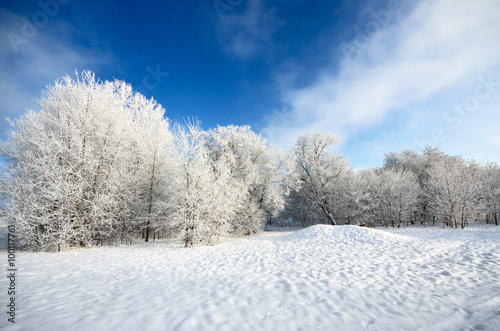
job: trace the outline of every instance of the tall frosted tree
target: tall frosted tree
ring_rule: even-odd
[[[144,164],[140,156],[149,142],[147,137],[138,126],[140,115],[155,110],[156,104],[133,92],[130,86],[121,81],[103,82],[96,79],[93,73],[87,71],[75,80],[67,76],[48,88],[37,102],[39,110],[31,110],[18,120],[11,122],[10,139],[0,145],[0,149],[4,161],[1,174],[0,191],[6,200],[5,218],[15,222],[24,239],[37,250],[66,246],[87,246],[92,241],[100,242],[117,240],[119,233],[138,217],[137,211],[138,177]]]
[[[204,141],[204,133],[198,121],[188,121],[185,126],[177,125],[175,143],[177,162],[177,173],[175,187],[176,192],[174,213],[170,225],[171,229],[183,243],[187,247],[191,247],[196,244],[203,243],[210,243],[217,240],[219,236],[227,235],[232,230],[236,208],[239,204],[238,190],[231,176],[227,160],[223,158],[216,160],[210,157],[209,152]]]
[[[254,132],[247,126],[231,126],[224,127],[219,126],[215,129],[207,131],[204,136],[205,142],[211,159],[215,162],[225,162],[229,169],[234,184],[238,189],[239,203],[236,209],[235,231],[240,234],[249,235],[262,229],[267,217],[275,217],[282,211],[284,204],[282,192],[283,170],[284,172],[283,158],[276,147],[266,144],[265,140]]]
[[[136,180],[136,196],[134,200],[137,204],[135,210],[141,215],[139,220],[142,231],[142,238],[147,242],[153,234],[153,239],[160,234],[160,230],[164,230],[167,225],[163,223],[169,214],[172,207],[171,202],[174,188],[172,184],[175,173],[174,150],[174,136],[170,129],[170,123],[164,117],[165,110],[153,100],[149,100],[138,93],[134,99],[133,109],[135,109],[132,129],[135,133],[131,136],[136,152],[133,157],[137,173],[132,180]]]

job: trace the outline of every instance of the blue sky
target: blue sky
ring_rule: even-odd
[[[6,139],[7,124],[4,117],[17,118],[28,108],[36,108],[33,99],[38,98],[42,89],[60,77],[87,69],[93,70],[99,78],[124,80],[165,107],[167,118],[180,123],[183,117],[196,116],[206,128],[229,124],[249,125],[270,141],[287,150],[293,145],[298,135],[317,130],[334,132],[342,142],[338,152],[346,154],[355,168],[380,167],[385,153],[408,148],[418,150],[428,144],[439,147],[446,152],[480,160],[500,161],[500,9],[498,0],[454,0],[328,1],[197,0],[183,2],[42,0],[38,1],[3,1],[0,10],[0,139]]]

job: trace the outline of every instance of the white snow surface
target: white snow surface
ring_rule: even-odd
[[[473,226],[463,230],[433,228],[371,229],[354,226],[336,226],[319,225],[294,232],[265,233],[258,236],[229,241],[216,245],[186,249],[167,241],[126,246],[83,249],[59,253],[17,253],[17,263],[16,324],[9,323],[5,312],[7,279],[4,275],[0,283],[3,311],[0,326],[2,330],[227,330],[500,330],[500,226]],[[7,256],[3,250],[3,264],[5,273]]]

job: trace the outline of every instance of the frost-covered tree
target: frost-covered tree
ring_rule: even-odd
[[[498,225],[500,214],[500,166],[495,163],[488,163],[480,168],[480,172],[481,190],[480,197],[485,210],[486,216],[487,221],[491,220],[497,225]]]
[[[295,200],[288,202],[293,204],[300,203],[307,207],[304,211],[317,210],[318,216],[323,222],[334,225],[341,224],[344,220],[339,219],[342,214],[343,206],[347,203],[346,188],[349,182],[349,172],[348,161],[344,156],[334,152],[333,148],[338,145],[338,141],[336,137],[330,133],[324,133],[316,132],[312,134],[300,136],[290,154],[290,166],[289,175],[287,179],[287,184]],[[308,217],[300,214],[296,217]]]
[[[137,173],[135,177],[137,188],[135,201],[137,205],[135,210],[141,215],[140,220],[143,239],[147,242],[152,234],[154,239],[165,226],[164,222],[172,207],[171,202],[173,193],[172,177],[174,176],[173,141],[174,136],[170,130],[168,120],[164,118],[164,109],[152,100],[148,100],[141,95],[136,95],[133,108],[137,110],[134,114],[134,124],[132,129],[136,132],[131,136],[135,138],[134,144],[136,151],[134,158]]]
[[[147,168],[143,156],[151,151],[151,144],[146,131],[139,127],[141,117],[150,117],[148,121],[156,121],[163,112],[155,103],[133,92],[130,86],[121,81],[103,82],[95,79],[94,73],[86,71],[76,80],[66,77],[47,88],[37,102],[39,111],[30,110],[18,120],[11,122],[10,140],[1,144],[0,149],[4,161],[1,174],[0,191],[7,201],[5,217],[15,222],[26,242],[37,250],[66,246],[87,246],[93,242],[115,242],[121,233],[142,216],[137,208],[140,203],[138,197],[143,186],[138,179]]]
[[[378,206],[384,226],[400,227],[402,225],[407,225],[412,217],[416,206],[418,194],[418,184],[415,175],[409,171],[390,169],[385,169],[380,172],[378,179],[379,191],[379,206]]]
[[[228,234],[234,226],[232,222],[236,212],[236,208],[239,204],[239,190],[230,173],[229,162],[224,158],[214,159],[210,157],[210,153],[204,141],[204,132],[201,128],[200,123],[196,121],[191,122],[187,121],[186,126],[177,125],[175,146],[178,165],[176,180],[176,207],[170,226],[187,248],[199,243],[210,243],[222,235]]]
[[[413,173],[409,171],[398,170],[394,169],[377,169],[365,170],[355,173],[352,180],[351,207],[353,218],[357,223],[369,226],[396,226],[407,225],[413,217],[416,205],[418,193],[418,184]]]
[[[205,133],[204,138],[211,159],[215,162],[226,162],[235,186],[239,191],[239,204],[236,208],[235,232],[246,235],[252,234],[262,229],[267,217],[275,217],[282,211],[284,203],[281,186],[283,178],[283,161],[278,149],[271,145],[267,145],[264,139],[255,133],[247,126],[231,126],[224,127],[220,126]]]
[[[414,222],[422,224],[435,224],[436,218],[436,210],[433,209],[434,205],[431,200],[435,189],[430,183],[431,177],[431,171],[434,165],[438,163],[444,156],[443,152],[436,148],[426,147],[421,154],[411,150],[405,150],[399,154],[394,152],[386,154],[384,162],[384,169],[391,169],[405,172],[409,171],[413,173],[418,183],[418,187],[413,188],[417,191],[417,200],[416,211],[414,215]]]
[[[363,170],[355,172],[350,176],[349,195],[349,223],[364,225],[375,227],[379,218],[378,216],[378,212],[380,204],[379,181],[375,168],[370,170]]]
[[[431,172],[431,184],[434,189],[433,195],[430,197],[438,216],[442,219],[444,223],[456,228],[460,225],[462,229],[470,222],[474,221],[479,215],[481,209],[479,200],[480,180],[480,173],[478,165],[474,162],[465,160],[460,156],[446,156],[433,166]]]
[[[296,190],[289,190],[288,194],[285,195],[285,208],[282,218],[290,218],[295,220],[301,223],[304,228],[318,223],[318,221],[323,220],[323,216],[320,210],[316,206],[314,202],[307,197],[304,191]]]

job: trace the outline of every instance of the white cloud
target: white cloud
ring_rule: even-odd
[[[477,84],[479,73],[500,69],[500,4],[495,0],[467,1],[440,0],[436,1],[425,0],[417,3],[406,17],[394,20],[374,34],[353,59],[342,59],[334,65],[324,68],[323,74],[310,86],[298,89],[290,88],[283,93],[282,101],[290,119],[286,130],[273,130],[269,124],[265,131],[273,131],[272,141],[286,149],[293,144],[298,134],[309,132],[315,129],[335,132],[345,139],[362,128],[369,128],[387,119],[388,115],[410,108],[416,104],[420,107],[435,107],[437,97],[445,92],[460,103],[466,95],[453,95],[453,91],[463,91],[465,86]],[[423,121],[426,126],[433,124]],[[412,128],[415,133],[420,128]]]

